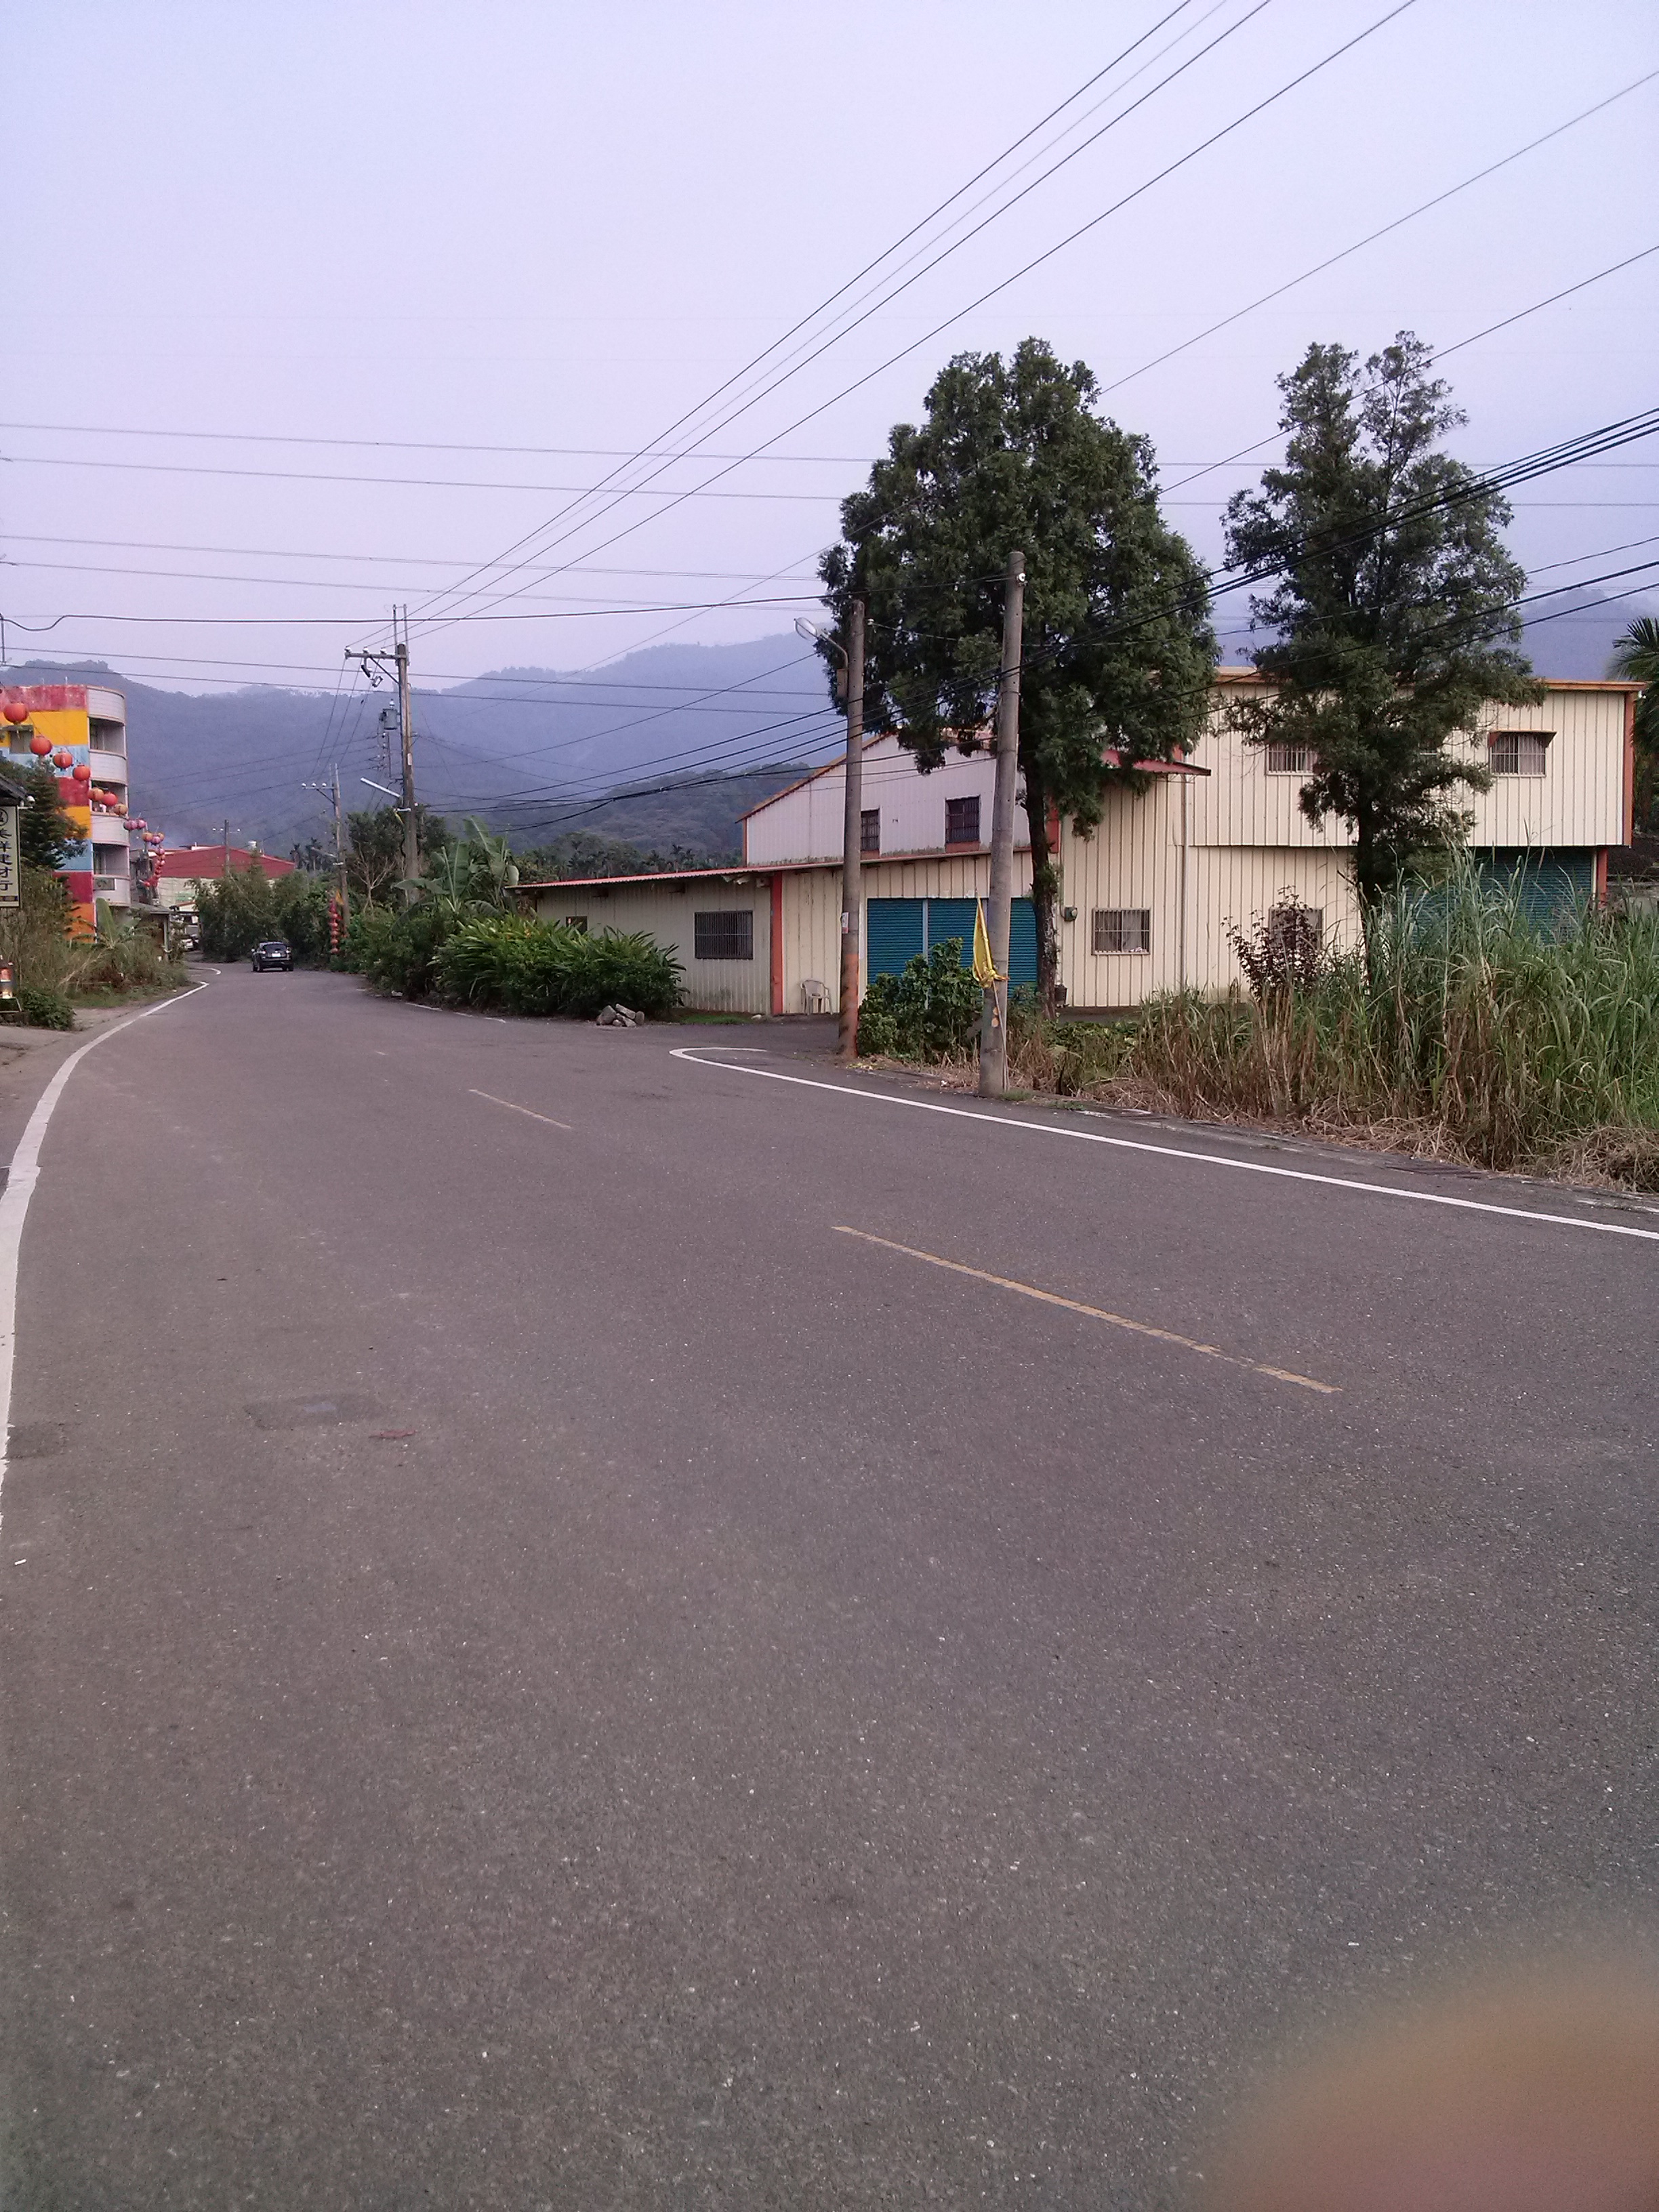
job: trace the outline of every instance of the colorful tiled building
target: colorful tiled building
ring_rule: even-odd
[[[79,836],[63,868],[77,933],[92,934],[99,901],[117,910],[153,900],[154,863],[147,836],[157,846],[161,841],[131,812],[125,696],[102,686],[67,684],[0,689],[0,758],[21,769],[49,763],[56,772],[60,801]]]

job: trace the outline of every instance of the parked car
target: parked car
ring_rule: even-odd
[[[260,941],[253,949],[252,956],[252,969],[256,973],[269,969],[291,970],[294,965],[292,951],[287,941],[279,939]]]

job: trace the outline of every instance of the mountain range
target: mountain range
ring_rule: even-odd
[[[720,855],[738,849],[737,815],[836,749],[842,729],[815,654],[789,634],[722,646],[668,644],[645,647],[597,671],[504,668],[442,690],[415,690],[416,788],[422,801],[453,819],[475,814],[523,846],[546,844],[575,830]],[[104,662],[28,662],[0,671],[7,683],[88,680],[125,692],[134,805],[173,843],[216,842],[228,822],[233,842],[258,841],[275,852],[332,835],[331,805],[310,786],[326,782],[337,762],[348,811],[387,803],[374,785],[398,785],[398,758],[392,692],[357,685],[338,695],[263,685],[208,695],[167,690],[129,678]],[[1617,635],[1649,603],[1581,592],[1549,603],[1522,642],[1539,673],[1572,679],[1606,676]],[[1243,659],[1249,635],[1220,622],[1224,660]]]

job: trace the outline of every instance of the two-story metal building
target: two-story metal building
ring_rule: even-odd
[[[1060,822],[1060,980],[1073,1008],[1121,1010],[1166,989],[1223,990],[1241,979],[1229,933],[1289,895],[1316,913],[1337,945],[1358,939],[1350,833],[1336,822],[1311,825],[1297,803],[1311,763],[1289,748],[1249,746],[1228,725],[1227,708],[1254,672],[1219,671],[1210,730],[1190,761],[1155,766],[1140,788],[1112,791],[1101,823],[1088,834]],[[839,759],[767,800],[744,817],[744,863],[729,869],[522,885],[525,900],[542,917],[590,927],[646,931],[678,954],[692,1007],[762,1014],[834,1010],[837,1002],[844,766]],[[1522,873],[1531,897],[1604,894],[1608,850],[1630,840],[1636,687],[1624,683],[1552,682],[1537,706],[1486,709],[1464,746],[1493,774],[1489,790],[1468,795],[1471,847],[1485,867]],[[924,776],[894,737],[871,738],[862,755],[864,890],[860,921],[864,976],[896,971],[912,955],[953,936],[971,942],[974,901],[987,895],[994,763],[987,748],[957,756]],[[1010,966],[1015,983],[1036,978],[1030,854],[1020,818]]]

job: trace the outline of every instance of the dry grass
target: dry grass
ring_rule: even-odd
[[[1373,923],[1371,959],[1331,960],[1295,987],[1209,1000],[1191,994],[1151,1002],[1133,1022],[1104,1025],[1021,1018],[1011,1036],[1011,1075],[1023,1088],[1178,1117],[1283,1129],[1416,1157],[1631,1189],[1659,1190],[1659,920],[1583,911],[1540,933],[1510,895],[1462,872],[1434,893],[1405,894]]]

